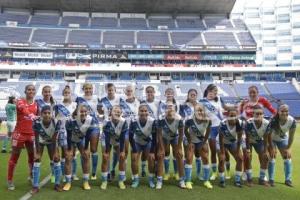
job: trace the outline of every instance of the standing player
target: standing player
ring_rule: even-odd
[[[8,189],[13,191],[15,188],[13,181],[13,174],[21,152],[23,147],[25,146],[27,150],[28,156],[28,161],[30,176],[31,180],[31,175],[34,158],[34,132],[32,128],[32,122],[36,117],[38,110],[37,104],[35,103],[34,99],[36,92],[34,85],[26,85],[25,89],[25,93],[26,97],[17,100],[16,106],[17,112],[17,120],[16,127],[12,136],[12,150],[10,158],[8,164],[8,177],[7,175]]]
[[[155,99],[155,90],[153,86],[147,86],[145,89],[146,96],[146,100],[141,101],[142,104],[146,104],[148,109],[149,116],[157,120],[158,118],[158,113],[159,101]],[[144,152],[142,152],[141,160],[142,160],[141,168],[142,174],[141,172],[142,177],[145,177],[146,175],[146,166],[147,158]]]
[[[120,105],[121,98],[120,97],[116,95],[116,88],[114,84],[110,83],[107,83],[105,87],[107,94],[108,95],[104,97],[100,100],[99,109],[99,113],[100,115],[104,115],[104,119],[107,120],[109,119],[111,111],[113,106],[118,105]],[[113,154],[112,169],[111,168],[112,176],[111,178],[110,175],[110,171],[108,175],[109,179],[112,178],[114,178],[115,174],[115,169],[118,163],[118,159],[119,155],[114,150]]]
[[[254,110],[254,106],[258,105],[262,107],[262,108],[266,108],[268,110],[274,115],[276,114],[276,109],[272,107],[272,105],[265,97],[259,96],[259,92],[257,86],[253,85],[248,88],[248,93],[249,97],[243,100],[240,105],[240,112],[242,116],[243,119],[247,120],[253,117]],[[248,159],[247,158],[247,154],[245,146],[243,146],[243,158],[245,165],[243,166],[248,166],[251,164],[247,163],[250,160]],[[243,175],[243,179],[246,180],[247,175],[246,174],[248,173],[244,173]]]
[[[164,101],[160,101],[158,113],[159,117],[159,119],[165,118],[167,107],[168,103],[173,104],[175,111],[175,112],[179,114],[179,111],[180,105],[175,99],[174,95],[174,91],[172,88],[168,88],[165,90],[165,94],[166,100]],[[164,176],[164,180],[169,180],[170,176],[169,172],[170,154],[170,144],[167,146],[165,146],[165,154],[164,165],[165,171]],[[173,148],[173,159],[174,175],[176,180],[180,180],[179,179],[176,156],[175,155],[174,157],[175,153]]]
[[[264,112],[262,107],[258,105],[257,105],[253,107],[253,118],[248,119],[245,126],[246,141],[247,163],[246,167],[245,165],[246,170],[247,178],[248,185],[251,186],[252,184],[252,168],[251,164],[252,156],[252,147],[253,147],[258,155],[260,165],[260,169],[259,184],[261,185],[268,186],[268,183],[264,180],[268,163],[267,146],[268,138],[267,134],[267,130],[269,122],[268,120],[264,119]]]
[[[192,189],[192,181],[191,183],[192,175],[192,166],[193,158],[194,154],[199,155],[203,160],[204,177],[203,175],[204,182],[204,186],[209,189],[212,189],[213,187],[209,181],[210,169],[208,155],[208,146],[207,141],[210,133],[211,121],[206,115],[204,106],[201,104],[195,104],[195,111],[193,115],[185,121],[185,133],[187,141],[187,146],[188,152],[187,150],[185,169],[186,185],[187,189]]]
[[[52,95],[52,89],[50,85],[47,85],[42,88],[42,94],[43,98],[39,98],[35,100],[38,106],[39,116],[41,113],[41,111],[43,107],[47,105],[51,107],[51,113],[55,114],[54,113],[53,111],[55,104],[55,103],[54,99]],[[51,183],[53,183],[55,182],[54,169],[54,161],[52,160],[50,160],[51,178]]]
[[[268,126],[269,149],[271,160],[268,167],[269,177],[269,182],[271,186],[274,186],[275,164],[276,153],[275,148],[277,147],[284,161],[285,185],[292,187],[292,183],[291,179],[292,173],[291,150],[291,147],[293,142],[296,129],[296,122],[293,117],[289,115],[289,109],[288,105],[284,104],[279,107],[278,112],[270,121],[269,128]]]
[[[217,86],[213,84],[209,84],[205,90],[204,93],[204,98],[199,101],[204,105],[204,106],[206,110],[207,111],[205,111],[212,122],[211,130],[209,138],[210,155],[211,161],[212,174],[210,178],[210,180],[215,180],[217,176],[217,150],[216,145],[218,134],[218,130],[220,123],[223,119],[223,109],[227,110],[228,106],[226,106],[222,99],[218,94],[218,90]],[[228,152],[227,151],[225,152],[226,158],[226,172],[229,174],[230,165]],[[226,178],[231,178],[228,176],[230,175],[226,175]]]
[[[11,96],[11,98],[10,96],[8,102],[5,107],[5,108],[7,119],[6,126],[7,124],[7,135],[4,139],[2,149],[2,153],[6,153],[8,151],[6,150],[8,141],[11,141],[11,137],[16,125],[16,101],[15,97]]]
[[[33,124],[33,129],[35,133],[35,156],[32,174],[33,174],[33,187],[30,193],[34,194],[39,191],[40,170],[41,160],[43,155],[44,147],[46,146],[48,151],[49,159],[54,161],[54,168],[55,184],[54,189],[59,192],[63,190],[60,185],[61,171],[61,166],[58,149],[57,142],[58,133],[60,126],[61,121],[56,121],[53,117],[51,106],[46,105],[41,108],[41,118],[34,121]]]
[[[104,140],[103,150],[102,173],[102,180],[101,189],[105,190],[107,187],[109,164],[111,148],[113,148],[119,157],[119,180],[118,184],[120,189],[125,189],[126,187],[124,183],[126,177],[125,172],[125,136],[128,131],[128,127],[127,123],[125,119],[121,117],[122,114],[121,107],[117,105],[112,107],[111,114],[111,119],[105,121],[103,128]]]
[[[77,106],[77,104],[76,103],[72,101],[71,92],[70,86],[66,85],[62,92],[63,98],[63,99],[61,103],[56,104],[54,108],[55,114],[56,119],[57,119],[61,121],[61,125],[58,138],[59,138],[58,143],[61,148],[62,152],[61,166],[62,170],[62,174],[64,177],[65,173],[65,159],[67,151],[67,133],[65,125],[66,125],[66,121],[71,119],[72,115],[72,114],[75,110]],[[74,148],[72,164],[72,176],[73,180],[79,180],[76,174],[77,165],[76,152],[75,148]]]
[[[78,107],[82,104],[84,104],[88,109],[89,115],[93,116],[94,121],[99,128],[98,112],[99,106],[99,100],[97,96],[93,94],[93,85],[89,83],[84,83],[83,86],[84,95],[81,97],[77,97],[75,101]],[[99,138],[100,134],[100,129],[98,128],[99,129],[94,129],[99,131],[97,134],[92,134],[90,138],[90,151],[92,155],[92,173],[91,180],[96,180],[97,178],[96,174],[98,163],[98,151],[97,153]]]
[[[85,104],[80,104],[74,112],[71,120],[66,121],[67,139],[67,149],[68,149],[66,157],[66,165],[65,170],[66,183],[63,188],[64,191],[69,191],[71,188],[71,177],[72,179],[71,165],[73,158],[74,147],[77,147],[81,155],[82,162],[83,178],[83,190],[91,190],[88,180],[89,180],[90,162],[90,154],[89,147],[92,138],[99,134],[99,128],[98,121],[92,116],[89,114],[90,106]]]
[[[242,153],[240,149],[241,147],[243,131],[242,124],[241,120],[238,119],[238,111],[234,108],[229,108],[228,111],[228,118],[222,121],[219,127],[219,144],[217,148],[218,148],[219,152],[219,165],[220,181],[220,185],[221,187],[225,187],[225,176],[224,171],[225,171],[224,167],[225,161],[225,150],[228,150],[230,153],[234,158],[236,162],[235,182],[235,186],[240,187],[242,187],[241,179],[242,171],[243,160],[242,159]]]
[[[136,98],[135,97],[135,89],[133,85],[128,85],[125,89],[125,91],[126,99],[121,98],[120,101],[120,106],[122,110],[123,116],[125,118],[129,128],[131,121],[135,119],[138,115],[138,110],[140,103],[138,99]],[[125,138],[125,152],[126,160],[125,164],[127,161],[128,152],[129,146],[129,134],[127,131]],[[115,171],[112,171],[111,173],[114,178],[115,175]]]
[[[157,129],[157,121],[149,116],[148,111],[147,105],[142,104],[139,106],[138,117],[131,122],[129,130],[129,137],[131,145],[132,151],[131,158],[131,162],[133,178],[133,182],[131,186],[134,188],[138,187],[139,183],[139,178],[138,171],[140,156],[143,151],[148,159],[149,183],[150,188],[155,188],[154,177],[155,169],[154,171],[155,165],[155,153]]]
[[[159,120],[158,137],[158,163],[157,182],[156,189],[162,189],[162,178],[163,170],[164,156],[168,150],[171,144],[174,154],[177,161],[177,165],[179,173],[179,188],[186,188],[184,177],[183,155],[182,150],[182,145],[184,126],[183,121],[180,116],[176,113],[174,104],[170,102],[167,106],[165,117]]]
[[[179,113],[183,119],[185,121],[190,118],[193,117],[194,113],[194,108],[196,104],[197,106],[197,98],[198,94],[197,90],[193,89],[188,90],[187,99],[181,106],[180,104],[180,109]],[[195,158],[196,164],[196,171],[197,177],[201,180],[203,179],[200,174],[201,174],[201,157],[198,150],[194,152],[196,159]],[[185,160],[189,150],[188,147],[188,142],[186,137],[186,133],[185,133],[183,141],[184,152]]]

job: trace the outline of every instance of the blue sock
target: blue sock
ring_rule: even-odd
[[[96,174],[98,162],[98,153],[96,152],[94,153],[92,153],[92,175],[94,176]]]
[[[202,165],[201,167],[202,164],[201,157],[196,157],[195,164],[196,162],[196,173],[198,178],[201,174],[201,169]]]
[[[169,168],[170,158],[169,157],[165,157],[164,160],[164,166],[165,174],[169,174]]]
[[[108,172],[102,172],[101,178],[102,182],[107,182]]]
[[[223,172],[219,172],[220,183],[221,182],[225,182],[225,173]]]
[[[248,170],[246,170],[247,180],[249,180],[247,181],[252,180],[252,170],[250,169]]]
[[[217,164],[216,163],[212,163],[211,166],[212,171],[213,173],[217,172]]]
[[[50,161],[51,174],[53,177],[54,173],[54,161]]]
[[[177,174],[178,170],[177,160],[173,158],[173,162],[174,174]]]
[[[67,175],[65,176],[66,180],[66,183],[71,183],[72,175]]]
[[[2,150],[6,150],[7,146],[7,145],[9,138],[8,136],[5,136],[4,141],[3,139]]]
[[[119,158],[118,157],[118,153],[114,151],[113,154],[112,168],[113,171],[115,171],[115,169],[118,163]]]
[[[141,168],[142,166],[142,172],[145,172],[146,170],[146,161],[142,161]]]
[[[40,164],[42,163],[38,162],[34,162],[33,169],[32,167],[33,182],[33,187],[39,187],[40,171]]]
[[[292,166],[291,159],[285,159],[284,161],[284,165],[285,179],[286,181],[290,181],[291,180]]]
[[[207,165],[203,165],[203,175],[204,181],[208,181],[209,180],[210,172],[210,167],[207,163]]]
[[[72,161],[72,175],[76,175],[77,171],[77,160],[75,156]]]
[[[260,169],[259,179],[262,180],[264,180],[266,173],[266,169]]]
[[[85,182],[89,180],[89,174],[83,174],[83,181]]]
[[[241,178],[242,172],[240,171],[236,171],[235,176],[235,182],[241,182]]]
[[[271,161],[269,161],[268,168],[269,180],[270,180],[274,181],[275,169],[275,159],[271,159]]]
[[[61,171],[63,177],[65,174],[65,159],[61,159]]]
[[[60,178],[62,173],[61,172],[61,163],[59,162],[55,162],[54,165],[54,170],[55,180],[55,184],[58,185],[60,184]]]
[[[192,165],[186,164],[185,165],[185,180],[186,182],[190,182],[192,178]]]
[[[230,171],[230,162],[229,161],[225,163],[226,169],[228,171]]]
[[[124,181],[125,179],[125,171],[119,171],[119,181]]]
[[[162,177],[160,176],[157,177],[157,182],[158,182],[162,183],[163,181]]]

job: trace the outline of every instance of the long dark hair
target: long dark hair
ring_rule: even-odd
[[[15,97],[14,96],[10,96],[8,100],[9,105],[10,104],[11,104],[15,103],[13,102],[15,99]]]
[[[50,101],[51,105],[55,104],[54,98],[53,97],[51,93]],[[43,87],[42,90],[42,94],[46,88],[50,88],[50,91],[52,89],[51,86],[47,85]]]
[[[284,106],[287,106],[285,107],[289,108],[287,104],[280,104],[278,107],[276,115],[273,117],[272,118],[270,123],[271,129],[275,130],[279,130],[280,128],[279,113],[280,108]]]
[[[217,89],[217,86],[214,84],[209,84],[206,88],[203,95],[204,98],[207,98],[208,92],[210,92],[214,90],[215,89]],[[217,102],[218,101],[218,97],[214,97],[216,98],[213,100]]]
[[[189,98],[188,97],[191,92],[195,92],[197,96],[198,94],[198,93],[196,89],[189,89],[187,94],[187,98],[185,102],[187,102],[185,103],[189,102]]]

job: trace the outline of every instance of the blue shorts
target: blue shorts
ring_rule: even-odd
[[[237,149],[237,142],[233,142],[235,143],[228,144],[224,144],[224,148],[228,150],[233,151]],[[220,151],[220,145],[218,141],[216,145],[217,151]]]
[[[151,146],[151,142],[146,143],[148,144],[143,145],[136,143],[135,142],[135,147],[132,147],[132,152],[135,153],[140,153],[144,151],[150,151]]]
[[[219,127],[211,127],[210,136],[209,134],[209,139],[216,140],[216,139],[218,135],[218,131]]]
[[[170,140],[169,140],[165,138],[163,138],[163,143],[166,144],[177,145],[178,143],[178,136],[176,136],[176,137]]]
[[[263,152],[264,148],[264,142],[262,141],[258,141],[255,143],[249,145],[254,148],[257,154],[259,154]]]
[[[201,142],[197,143],[193,143],[195,148],[195,150],[201,149],[202,147],[205,143],[204,142]]]
[[[275,147],[276,145],[278,149],[282,149],[287,148],[288,144],[288,139],[284,139],[286,140],[278,141],[274,141],[273,139],[273,144]]]

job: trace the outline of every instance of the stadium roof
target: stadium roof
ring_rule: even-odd
[[[0,0],[0,6],[3,8],[11,8],[51,10],[71,11],[86,12],[102,12],[125,13],[170,13],[174,14],[181,13],[189,13],[212,14],[226,14],[230,13],[233,7],[236,0]]]

